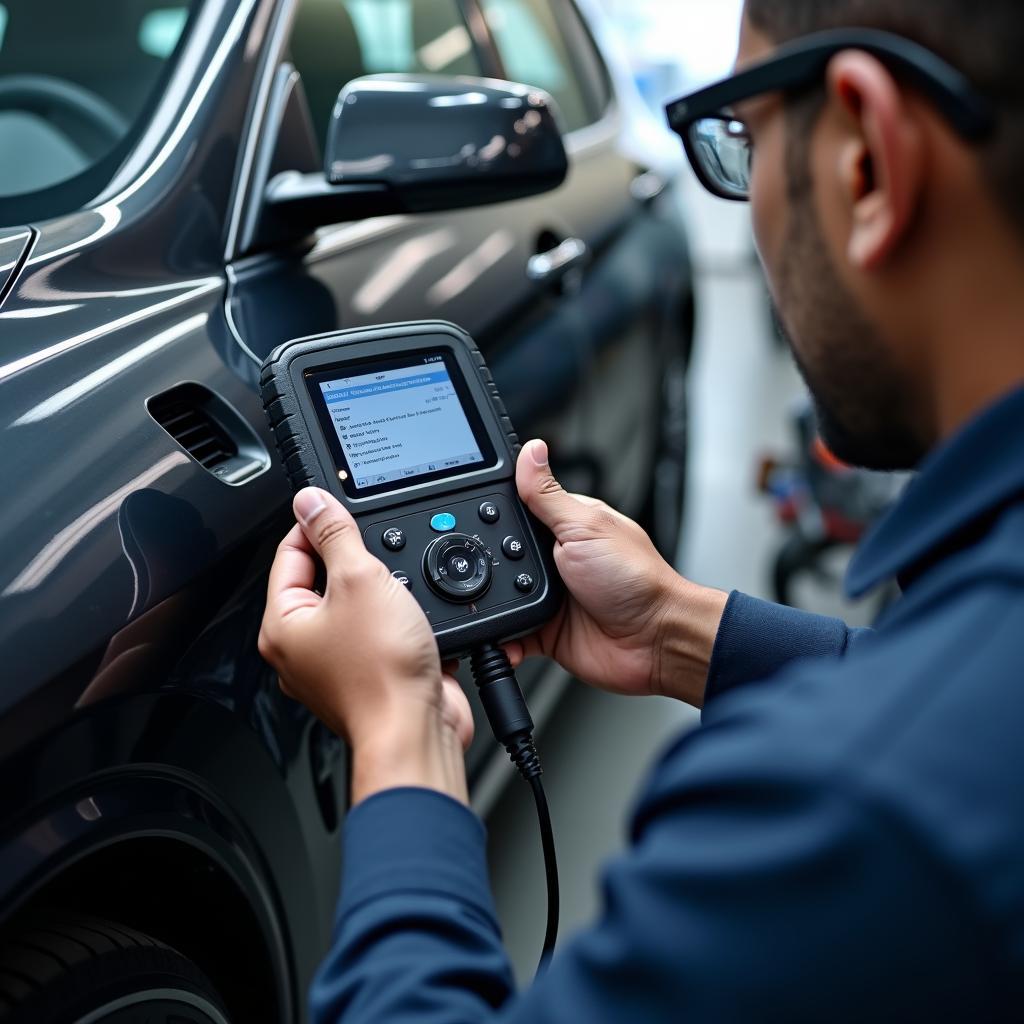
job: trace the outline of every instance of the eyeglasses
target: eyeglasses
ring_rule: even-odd
[[[995,130],[995,116],[990,104],[958,70],[924,47],[897,35],[871,29],[846,29],[812,34],[779,49],[772,58],[738,74],[669,104],[666,109],[671,128],[681,137],[693,169],[706,190],[719,197],[740,202],[749,200],[753,153],[752,140],[746,124],[732,112],[735,104],[771,92],[791,92],[817,84],[822,79],[833,56],[845,50],[859,50],[873,55],[929,98],[958,134],[968,141],[981,142]]]

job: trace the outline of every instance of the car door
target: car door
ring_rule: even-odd
[[[562,311],[582,335],[584,348],[577,361],[584,371],[576,391],[583,410],[583,443],[575,452],[571,486],[597,494],[632,516],[640,515],[648,498],[657,447],[661,393],[671,348],[684,343],[679,334],[686,324],[677,309],[687,303],[690,290],[687,248],[678,218],[666,220],[636,184],[649,170],[623,145],[624,113],[615,96],[609,73],[575,6],[568,0],[476,0],[490,28],[505,77],[538,85],[550,93],[559,105],[571,160],[570,176],[560,191],[538,199],[536,206],[549,231],[537,234],[533,247],[539,252],[567,239],[579,239],[588,257],[582,269],[553,277],[545,284],[559,296]]]
[[[228,271],[230,321],[242,346],[261,359],[286,339],[348,327],[420,319],[444,319],[459,324],[478,340],[497,372],[505,400],[522,435],[545,434],[562,466],[572,466],[587,442],[582,402],[585,342],[578,316],[559,292],[529,279],[527,268],[538,241],[557,229],[556,205],[542,197],[434,215],[392,216],[322,228],[309,238],[300,230],[267,244],[250,230],[259,213],[247,214],[246,203],[256,210],[264,183],[276,172],[309,172],[321,166],[324,134],[337,93],[346,82],[365,73],[434,72],[497,76],[501,73],[479,19],[465,18],[465,6],[455,0],[300,0],[273,69],[262,116],[254,115],[253,124],[260,135],[248,188],[242,188]],[[528,689],[534,681],[532,669],[522,680]],[[479,743],[490,747],[482,724]],[[470,757],[477,764],[484,755],[480,749]]]
[[[244,343],[261,357],[282,341],[307,333],[376,323],[435,318],[452,320],[476,336],[490,336],[499,322],[505,339],[514,340],[544,324],[549,331],[560,314],[557,298],[538,289],[526,275],[535,237],[528,227],[536,201],[528,200],[433,215],[391,216],[321,228],[312,239],[286,239],[270,248],[239,239],[231,270],[233,320]],[[427,72],[495,76],[498,69],[485,39],[473,34],[458,0],[299,0],[282,60],[283,75],[294,75],[292,101],[275,132],[285,140],[275,158],[274,169],[306,171],[319,168],[327,122],[339,90],[347,81],[366,73]],[[560,381],[533,381],[532,390],[547,389],[549,395],[537,405],[555,407],[565,404],[567,375]],[[567,319],[557,327],[562,336],[573,330]]]

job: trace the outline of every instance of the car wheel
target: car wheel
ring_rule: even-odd
[[[134,929],[86,915],[58,912],[32,912],[21,918],[0,938],[0,1021],[7,1024],[159,1024],[226,1024],[230,1020],[220,997],[197,966],[172,948]]]
[[[650,489],[641,521],[661,555],[671,562],[676,559],[683,524],[688,470],[689,417],[687,387],[687,360],[680,354],[672,357],[664,368],[659,416],[659,430],[657,448],[651,475]]]

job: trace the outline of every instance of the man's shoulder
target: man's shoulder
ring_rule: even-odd
[[[764,794],[764,806],[800,807],[802,816],[822,820],[840,803],[857,808],[850,821],[868,818],[877,826],[899,832],[925,856],[959,878],[970,898],[993,907],[1024,942],[1024,755],[1024,588],[989,579],[978,582],[882,629],[844,659],[798,663],[765,686],[753,686],[723,697],[709,712],[700,730],[668,751],[653,779],[647,799],[665,807],[665,800],[708,787],[718,792],[750,791]],[[1021,893],[1020,900],[1003,898],[1001,892]]]

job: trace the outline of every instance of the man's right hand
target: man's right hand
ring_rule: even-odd
[[[661,557],[642,528],[601,501],[568,494],[551,474],[545,442],[532,440],[521,452],[517,466],[517,486],[522,500],[555,537],[554,559],[569,594],[557,616],[535,635],[506,645],[514,665],[533,654],[551,657],[584,682],[622,695],[669,695],[701,708],[713,647],[728,595],[695,585],[684,579]]]

